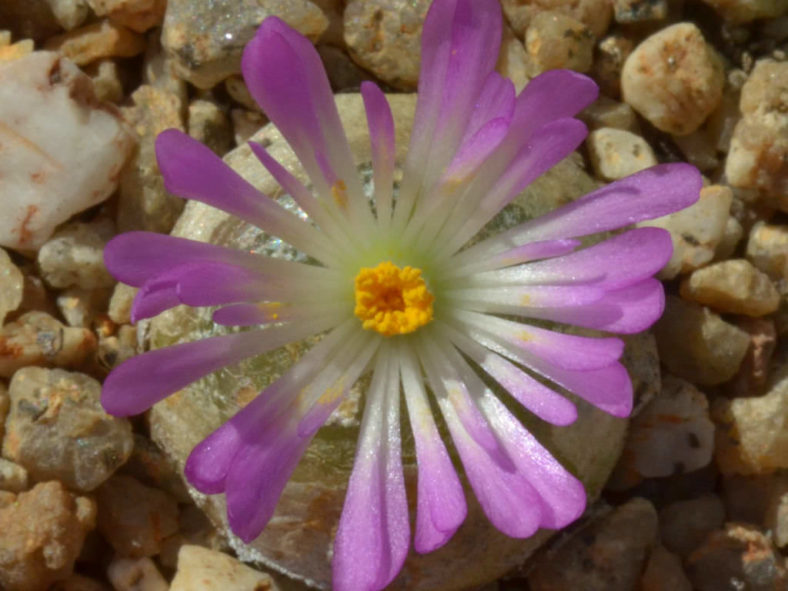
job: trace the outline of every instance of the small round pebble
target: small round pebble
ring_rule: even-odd
[[[525,46],[528,56],[529,74],[533,76],[548,70],[562,68],[583,72],[587,72],[592,64],[594,36],[584,24],[560,12],[540,12],[533,17],[525,35]]]
[[[641,137],[629,131],[605,127],[596,130],[590,133],[587,139],[587,144],[592,164],[598,176],[609,181],[620,179],[655,165],[658,163],[655,154],[647,142]]]

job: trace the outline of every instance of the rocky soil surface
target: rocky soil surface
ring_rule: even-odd
[[[193,500],[172,461],[152,439],[147,418],[121,419],[106,415],[99,404],[101,382],[110,369],[147,345],[128,316],[134,289],[116,283],[103,266],[102,246],[116,234],[128,230],[171,231],[185,204],[164,190],[152,146],[157,133],[170,127],[183,129],[222,156],[267,123],[239,76],[241,49],[266,15],[278,15],[316,43],[336,93],[356,92],[362,80],[374,79],[391,93],[414,93],[418,79],[420,32],[430,0],[1,0],[0,5],[0,467],[0,588],[9,591],[160,591],[302,589],[302,585],[239,560]],[[501,0],[506,22],[498,69],[520,88],[545,69],[570,68],[593,76],[603,93],[582,115],[591,132],[581,149],[561,165],[561,176],[539,184],[534,208],[553,207],[574,196],[566,187],[592,188],[661,162],[686,160],[700,168],[707,181],[697,205],[648,223],[671,231],[675,253],[660,275],[668,293],[665,315],[648,335],[659,354],[660,368],[640,390],[623,454],[601,497],[581,522],[560,533],[521,566],[483,590],[718,591],[788,589],[788,45],[788,0]]]

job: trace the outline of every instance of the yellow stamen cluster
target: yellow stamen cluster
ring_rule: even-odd
[[[376,331],[386,336],[410,333],[430,322],[433,317],[433,296],[428,289],[419,269],[408,266],[401,268],[386,260],[373,268],[362,268],[355,279],[355,315],[361,319],[363,328]]]

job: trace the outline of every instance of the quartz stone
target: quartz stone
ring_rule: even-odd
[[[232,547],[243,561],[265,565],[326,590],[331,585],[330,552],[354,458],[358,428],[358,391],[329,418],[330,426],[319,431],[285,488],[272,521],[258,538],[247,546],[228,533]],[[240,408],[255,392],[270,383],[307,349],[307,342],[288,346],[208,376],[156,405],[149,416],[152,437],[181,467],[194,446]],[[426,590],[435,591],[463,588],[492,581],[520,563],[552,534],[545,530],[526,540],[512,539],[497,531],[484,516],[469,492],[469,514],[463,526],[448,544],[434,553],[423,555],[412,554],[390,589]],[[579,419],[570,427],[554,428],[527,416],[524,423],[558,456],[564,465],[582,479],[592,500],[597,496],[620,454],[627,421],[611,417],[579,401]],[[197,202],[189,202],[173,231],[175,235],[286,257],[293,255],[286,245],[233,217]],[[155,348],[217,334],[222,330],[210,321],[210,310],[178,307],[140,326],[142,331],[148,330],[150,345]],[[359,170],[369,178],[370,153],[367,127],[360,95],[348,94],[335,97]],[[231,151],[224,160],[266,194],[276,197],[282,192],[246,146]],[[403,161],[416,101],[414,95],[391,95],[390,99],[396,124],[398,164]],[[267,125],[252,140],[264,142],[269,152],[297,177],[306,180],[292,152],[273,125]],[[224,495],[204,496],[192,490],[192,496],[221,530],[227,531]],[[416,466],[412,440],[405,428],[403,459],[407,488],[415,491]],[[527,210],[521,200],[493,221],[499,228],[523,220]],[[636,372],[635,391],[641,388],[638,377]],[[586,190],[577,183],[578,192]]]

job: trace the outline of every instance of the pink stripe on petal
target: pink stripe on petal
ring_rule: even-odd
[[[474,106],[490,73],[494,68],[499,51],[502,26],[501,8],[497,2],[470,0],[448,0],[432,3],[423,26],[418,98],[412,133],[394,222],[401,224],[409,219],[421,192],[429,189],[453,157],[470,121]]]
[[[279,382],[274,382],[231,418],[199,443],[191,452],[184,467],[184,472],[188,480],[196,489],[205,494],[216,494],[224,491],[227,474],[234,458],[246,441],[253,439],[255,432],[260,433],[260,428],[271,401],[279,397],[275,393],[281,387]]]
[[[492,186],[487,186],[490,180],[489,175],[479,177],[478,183],[470,185],[467,192],[468,196],[460,207],[456,207],[452,216],[442,232],[436,234],[436,244],[445,241],[440,252],[449,253],[457,250],[475,234],[518,194],[532,182],[567,156],[579,146],[587,134],[587,127],[578,120],[565,118],[550,122],[536,130],[530,138],[506,167],[496,178]]]
[[[485,413],[498,434],[504,446],[515,462],[519,474],[523,475],[539,496],[540,500],[540,526],[552,529],[560,529],[570,524],[582,515],[586,504],[586,495],[582,483],[564,468],[511,413],[498,399],[491,397],[485,401]]]
[[[171,280],[161,280],[156,278],[145,283],[140,289],[135,296],[132,304],[130,318],[132,324],[136,324],[140,320],[153,317],[182,303],[177,295],[175,282]]]
[[[635,229],[615,236],[590,247],[564,256],[477,275],[477,280],[504,283],[542,284],[570,284],[584,281],[593,282],[594,286],[603,287],[608,290],[622,288],[652,276],[664,266],[672,254],[672,243],[668,232],[660,228],[643,227]]]
[[[227,475],[225,484],[226,492],[228,521],[233,532],[248,544],[259,535],[270,520],[283,490],[311,439],[298,437],[291,424],[280,425],[273,422],[267,424],[268,432],[262,436],[262,441],[244,441],[233,459]]]
[[[367,207],[354,162],[335,104],[333,94],[320,58],[312,43],[278,18],[273,16],[265,19],[243,53],[241,68],[249,90],[263,110],[278,128],[295,152],[319,192],[326,199],[330,199],[332,182],[323,175],[315,155],[320,152],[326,159],[326,163],[334,175],[345,183],[349,198],[359,206]]]
[[[518,96],[514,115],[513,130],[522,136],[528,136],[540,127],[552,121],[568,117],[572,117],[596,100],[599,91],[597,85],[588,77],[570,70],[559,69],[545,72],[532,79]]]
[[[494,352],[484,347],[461,332],[447,325],[440,327],[458,348],[492,377],[522,405],[541,419],[556,425],[569,425],[577,419],[577,411],[575,405],[563,396],[539,382]]]
[[[174,270],[177,283],[176,291],[182,302],[191,306],[211,306],[242,302],[258,301],[266,298],[271,290],[267,289],[268,285],[271,281],[267,278],[263,274],[247,268],[219,263],[199,263],[192,265],[187,265]]]
[[[102,391],[101,402],[106,411],[117,416],[127,416],[141,413],[157,402],[202,377],[224,367],[317,333],[331,326],[325,322],[304,323],[271,327],[264,330],[252,331],[214,337],[155,350],[129,359],[114,369],[105,380]]]
[[[187,263],[202,262],[220,262],[256,268],[264,259],[260,256],[198,241],[150,232],[128,232],[119,235],[110,240],[104,248],[104,261],[109,271],[121,282],[138,287],[157,276],[167,273],[173,268]]]
[[[373,82],[365,81],[361,85],[361,93],[363,98],[368,124],[372,154],[372,159],[375,202],[379,218],[386,219],[391,216],[393,184],[393,177],[396,151],[394,122],[390,106],[383,92]]]
[[[414,549],[420,553],[431,552],[444,545],[453,535],[465,519],[467,510],[463,489],[434,421],[420,373],[412,355],[408,354],[402,368],[402,380],[411,427],[415,442],[418,470],[416,529],[414,539]]]
[[[263,194],[246,181],[209,148],[180,131],[170,129],[160,133],[156,140],[157,159],[167,190],[184,198],[197,200],[235,215],[288,242],[313,254],[322,254],[319,245],[322,241],[310,226],[278,205],[275,201]]]
[[[561,368],[544,360],[540,360],[532,365],[533,369],[563,387],[605,412],[617,417],[626,417],[631,413],[633,400],[632,385],[626,369],[619,362],[604,368],[586,371],[574,371]]]
[[[515,227],[476,245],[466,252],[466,256],[482,258],[493,252],[504,250],[514,244],[537,240],[547,240],[583,236],[620,228],[644,220],[660,217],[688,207],[697,201],[702,183],[701,175],[695,167],[681,162],[655,166],[610,184],[550,213]]]
[[[504,469],[485,452],[462,427],[459,419],[448,412],[443,412],[456,448],[459,453],[467,476],[473,490],[486,516],[496,528],[510,537],[519,538],[529,537],[535,533],[542,519],[542,508],[539,496],[525,477],[517,471]]]
[[[514,83],[493,70],[488,76],[484,83],[480,94],[474,104],[470,119],[462,141],[464,142],[478,131],[483,126],[491,120],[501,118],[509,122],[514,113],[516,99]]]
[[[501,118],[497,118],[486,123],[472,136],[467,139],[459,148],[439,183],[443,185],[451,185],[464,182],[475,173],[478,168],[498,146],[508,132],[509,126],[508,120]]]
[[[510,266],[541,259],[565,255],[571,253],[582,243],[578,240],[565,239],[563,240],[554,240],[531,242],[510,249],[484,259],[477,259],[465,256],[465,251],[458,254],[455,258],[457,265],[451,275],[466,274]]]
[[[624,334],[632,334],[640,332],[648,328],[659,319],[664,309],[664,289],[660,281],[653,279],[647,279],[627,287],[607,292],[601,300],[574,308],[547,308],[522,310],[523,315],[562,323]]]
[[[407,555],[410,542],[410,532],[406,494],[401,460],[399,420],[399,371],[391,357],[383,352],[374,372],[367,399],[355,461],[334,543],[333,567],[333,590],[338,591],[376,591],[382,589],[396,577]]]

